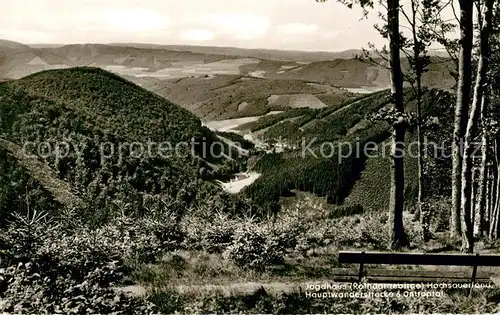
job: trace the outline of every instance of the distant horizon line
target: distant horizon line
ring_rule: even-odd
[[[31,47],[36,46],[49,46],[60,47],[74,45],[106,45],[111,46],[116,45],[120,45],[124,46],[129,45],[145,45],[160,47],[196,47],[213,48],[230,49],[253,50],[259,50],[276,51],[289,52],[322,53],[326,54],[331,53],[344,53],[352,51],[357,51],[362,52],[363,48],[351,48],[340,50],[317,50],[295,49],[287,49],[265,48],[252,48],[233,46],[204,45],[182,44],[161,44],[142,42],[92,42],[70,43],[45,43],[41,42],[33,43],[28,43],[10,39],[0,38],[0,40],[9,41],[29,46]],[[435,48],[433,49],[429,49],[429,51],[446,51],[445,49]]]

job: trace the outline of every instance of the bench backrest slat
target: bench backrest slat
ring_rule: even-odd
[[[467,266],[500,266],[500,255],[486,255],[464,254],[438,254],[416,253],[375,252],[341,251],[339,254],[339,263],[352,263],[401,265],[444,265]]]

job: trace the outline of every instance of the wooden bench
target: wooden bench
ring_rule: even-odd
[[[446,281],[455,282],[462,282],[467,281],[472,283],[471,290],[475,282],[491,282],[491,278],[492,272],[485,272],[478,275],[478,266],[485,266],[496,267],[500,266],[500,255],[472,254],[439,254],[417,253],[391,252],[372,252],[350,251],[341,251],[339,254],[339,264],[359,264],[359,271],[356,279],[360,281],[367,276],[365,265],[422,265],[445,266],[468,266],[472,267],[472,272],[460,271],[409,270],[393,269],[380,269],[370,273],[370,280],[374,282],[442,282]]]

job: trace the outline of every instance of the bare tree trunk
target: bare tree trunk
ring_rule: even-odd
[[[472,167],[473,163],[472,158],[472,154],[474,149],[473,138],[473,134],[475,133],[476,121],[478,119],[479,113],[477,102],[473,102],[465,137],[463,162],[462,169],[461,201],[461,218],[462,240],[462,251],[472,253],[474,244],[473,233],[473,228],[471,208],[472,202],[471,197],[473,186],[473,171]]]
[[[490,240],[494,240],[498,239],[499,234],[500,214],[500,205],[499,201],[500,197],[500,186],[497,181],[496,186],[497,190],[496,191],[496,204],[494,209],[491,223],[490,228]]]
[[[461,185],[462,161],[462,146],[466,130],[470,99],[472,78],[472,71],[471,66],[473,39],[473,0],[460,0],[460,27],[461,31],[460,40],[459,69],[459,75],[457,89],[457,93],[454,124],[454,131],[452,147],[452,205],[450,223],[450,235],[453,239],[459,237],[461,233],[461,193],[462,189]]]
[[[497,184],[498,180],[497,167],[496,161],[495,164],[491,167],[490,171],[491,175],[490,182],[490,193],[491,195],[489,199],[490,201],[489,209],[488,214],[488,232],[491,225],[494,210],[497,196]],[[495,159],[492,160],[495,161]]]
[[[430,220],[428,210],[424,203],[425,199],[424,170],[424,156],[422,140],[422,132],[421,128],[422,124],[422,78],[423,66],[421,56],[422,46],[417,33],[417,0],[411,0],[412,19],[411,23],[413,42],[413,51],[415,66],[415,75],[417,99],[417,132],[418,154],[418,201],[417,201],[420,218],[420,224],[422,237],[424,241],[428,241],[430,238]]]
[[[486,167],[489,160],[489,152],[488,147],[489,143],[486,130],[483,130],[481,138],[481,162],[479,170],[478,188],[475,205],[475,212],[474,237],[480,237],[483,235],[485,223],[485,215],[487,200],[487,188],[486,190],[487,182],[487,171]],[[487,91],[485,91],[482,101],[481,109],[481,113],[482,121],[484,121],[486,116],[487,106]]]
[[[493,234],[496,234],[496,228],[495,228],[497,224],[497,217],[498,207],[495,207],[495,209],[493,209],[492,216],[490,222],[489,235],[489,239],[491,240],[495,240],[496,238],[497,237]]]
[[[417,101],[417,109],[418,123],[417,127],[418,155],[418,170],[419,174],[418,187],[418,202],[420,217],[420,221],[422,237],[425,243],[431,238],[430,229],[430,215],[429,210],[425,203],[426,199],[425,191],[424,164],[424,156],[422,140],[422,134],[421,125],[422,119],[421,108],[422,104],[421,97],[421,81],[419,78],[417,81],[417,90],[419,94]]]
[[[475,221],[475,212],[473,212],[475,203],[476,201],[477,185],[476,181],[478,176],[478,170],[476,167],[472,167],[471,173],[471,193],[469,197],[471,202],[471,222],[473,227],[474,227]],[[473,157],[473,160],[472,165],[476,165],[476,162],[477,158]]]
[[[393,137],[393,141],[391,151],[392,158],[391,181],[389,216],[391,249],[398,249],[407,245],[407,241],[403,225],[404,195],[404,165],[403,160],[404,140],[406,128],[404,121],[399,121],[394,124]],[[401,115],[404,113],[403,92],[403,76],[400,61],[400,50],[401,46],[400,42],[399,23],[399,0],[387,0],[390,49],[391,89],[393,101],[396,109]]]
[[[495,209],[497,197],[498,172],[498,167],[497,148],[496,150],[497,143],[496,139],[492,139],[492,158],[491,160],[493,165],[490,168],[490,174],[491,172],[490,178],[489,191],[490,191],[488,211],[488,229],[486,234],[490,237],[490,231],[492,226],[493,218],[493,214]]]
[[[491,241],[497,238],[498,224],[498,214],[500,203],[500,183],[499,185],[500,177],[500,164],[498,160],[498,139],[494,139],[494,158],[495,164],[493,184],[492,188],[494,195],[491,213],[489,231],[489,237]]]
[[[473,140],[478,128],[481,109],[485,104],[487,97],[485,89],[488,83],[487,79],[489,64],[489,36],[491,27],[493,0],[487,0],[483,10],[482,23],[480,31],[480,54],[474,92],[474,96],[465,135],[464,155],[462,165],[461,210],[462,240],[462,250],[468,252],[473,252],[474,241],[473,232],[471,206],[472,206],[471,199],[467,197],[470,196],[472,187],[472,154],[474,149]],[[483,104],[478,104],[482,101]]]
[[[484,74],[481,83],[482,85],[475,94],[475,99],[481,97],[481,120],[483,127],[481,138],[481,162],[479,180],[478,200],[475,206],[478,222],[476,223],[474,232],[475,236],[480,236],[483,234],[484,224],[484,216],[486,204],[486,191],[485,186],[487,180],[485,174],[490,152],[488,148],[489,143],[487,130],[484,129],[486,119],[489,113],[490,89],[490,82],[488,77],[490,50],[490,45],[489,38],[491,33],[492,27],[493,10],[494,0],[486,0],[482,17],[480,12],[479,14],[479,18],[481,30],[480,33],[480,45],[481,53],[480,57],[482,62],[483,69],[478,69],[478,75]]]
[[[494,240],[498,238],[498,228],[500,212],[500,166],[498,146],[499,142],[498,137],[495,141],[495,151],[496,157],[495,155],[496,165],[494,183],[494,191],[495,195],[493,207],[493,212],[490,230],[490,239]]]
[[[485,184],[486,182],[485,191],[485,201],[486,199],[484,218],[484,224],[482,228],[483,235],[483,237],[488,228],[491,214],[491,207],[493,194],[492,191],[492,171],[491,167],[487,167],[486,170],[485,177],[486,179]]]
[[[498,186],[497,195],[497,205],[495,215],[495,220],[493,228],[493,235],[492,239],[495,240],[499,238],[500,228],[500,205],[499,201],[500,197],[500,185]]]

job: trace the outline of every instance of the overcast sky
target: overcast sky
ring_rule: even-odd
[[[261,48],[335,51],[356,48],[365,47],[369,41],[380,45],[384,42],[373,28],[378,19],[375,13],[364,19],[360,8],[349,9],[333,0],[326,3],[317,3],[313,0],[0,0],[0,38],[26,43],[97,43],[128,42],[225,46],[233,46],[247,48]]]

